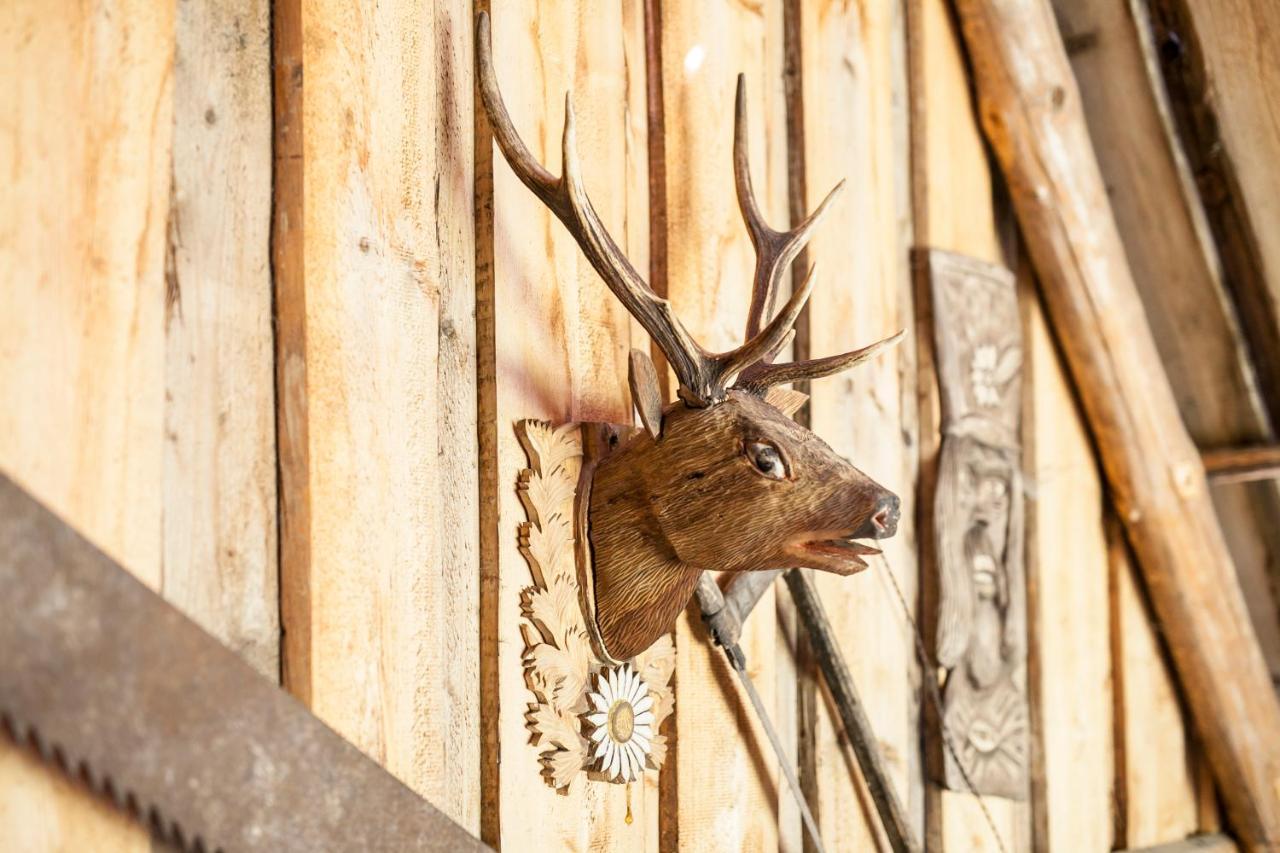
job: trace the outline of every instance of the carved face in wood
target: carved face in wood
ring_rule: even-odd
[[[699,568],[733,571],[767,570],[801,565],[849,575],[867,566],[862,557],[879,551],[854,540],[892,536],[898,520],[898,499],[837,455],[824,441],[754,394],[733,390],[722,404],[701,410],[677,403],[664,414],[661,438],[643,432],[604,464],[634,485],[626,491],[642,491],[641,503],[654,518],[672,552],[683,562]],[[605,518],[592,518],[593,525],[610,523]]]
[[[576,151],[573,109],[567,97],[562,142],[563,174],[555,177],[536,160],[519,136],[504,105],[493,68],[488,17],[482,12],[477,21],[477,68],[480,93],[495,141],[518,178],[564,223],[600,277],[660,348],[679,382],[679,403],[664,409],[653,364],[633,352],[631,388],[646,431],[599,461],[589,479],[589,533],[593,562],[595,620],[606,654],[618,661],[635,656],[671,627],[703,570],[745,571],[806,566],[848,575],[866,566],[862,556],[879,551],[854,540],[892,535],[897,525],[898,499],[851,466],[765,398],[785,384],[833,375],[868,359],[903,333],[855,351],[813,360],[775,364],[773,358],[786,347],[814,284],[812,271],[775,314],[774,305],[782,278],[842,187],[837,185],[815,212],[790,231],[775,231],[764,220],[754,197],[748,166],[745,87],[739,76],[734,131],[734,172],[738,200],[757,258],[744,344],[719,354],[702,348],[673,312],[670,303],[651,289],[604,227],[587,196]]]

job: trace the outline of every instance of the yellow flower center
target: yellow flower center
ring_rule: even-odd
[[[634,710],[629,702],[623,701],[618,701],[609,709],[608,720],[609,734],[615,742],[624,743],[631,739],[634,729]]]

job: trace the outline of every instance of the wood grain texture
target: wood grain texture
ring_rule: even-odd
[[[1109,565],[1102,513],[1103,497],[1093,449],[1034,289],[1029,268],[1024,262],[1018,270],[1026,362],[1023,428],[1024,461],[1031,498],[1028,513],[1029,684],[1032,698],[1034,850],[1111,850],[1113,838],[1112,793],[1113,778],[1112,685],[1109,621]]]
[[[478,244],[477,312],[481,326],[481,388],[484,417],[492,417],[494,432],[481,448],[482,478],[496,505],[487,515],[484,606],[491,614],[481,653],[488,659],[483,706],[487,773],[496,776],[486,800],[485,839],[517,850],[531,842],[550,848],[638,850],[657,834],[657,785],[649,782],[631,787],[632,824],[626,824],[627,787],[588,780],[561,796],[541,782],[538,750],[530,745],[525,715],[530,700],[521,659],[520,596],[530,572],[517,547],[516,524],[523,514],[516,488],[517,474],[527,464],[515,430],[517,420],[632,422],[627,389],[627,356],[632,344],[631,322],[625,310],[594,271],[562,224],[522,185],[484,136],[478,137],[487,174],[477,173],[481,216],[491,204],[489,242]],[[642,26],[639,3],[523,3],[506,0],[489,4],[496,73],[512,120],[534,157],[558,175],[565,92],[572,92],[584,182],[603,223],[638,269],[647,267],[647,177],[642,165],[646,152],[643,105],[644,62],[626,28]]]
[[[152,588],[161,588],[165,353],[165,234],[169,203],[173,98],[174,7],[147,3],[59,5],[14,1],[0,10],[0,71],[7,82],[0,95],[0,166],[8,177],[0,225],[0,467]],[[0,848],[82,850],[86,844],[113,850],[147,850],[146,831],[122,821],[63,781],[51,779],[4,739],[0,787],[7,806],[0,817]]]
[[[956,252],[987,263],[1003,264],[992,180],[969,88],[959,36],[943,0],[912,0],[908,5],[911,95],[912,213],[917,247]],[[934,554],[934,497],[941,432],[941,403],[936,371],[932,293],[926,270],[917,267],[915,295],[918,380],[920,530],[918,537],[922,576],[921,623],[931,647],[939,594]],[[925,835],[931,850],[1026,850],[1030,837],[1030,806],[993,796],[980,802],[967,792],[945,791],[931,783],[925,788]],[[928,766],[942,768],[945,754],[933,708],[925,706],[925,747]],[[995,825],[996,838],[983,812],[983,806]]]
[[[746,73],[752,177],[767,219],[779,223],[785,183],[781,77],[781,8],[716,0],[710,3],[662,3],[661,52],[665,128],[667,293],[683,322],[705,347],[718,351],[741,344],[750,301],[754,254],[735,199],[732,163],[734,90],[737,73]],[[695,605],[677,620],[676,705],[669,784],[675,793],[663,802],[661,850],[771,850],[777,846],[779,796],[776,759],[721,651],[710,644]],[[749,672],[774,720],[779,719],[775,696],[775,610],[772,590],[756,609],[741,638]]]
[[[306,455],[281,456],[284,464],[306,464],[305,472],[284,472],[286,513],[303,502],[311,521],[284,551],[282,574],[285,628],[299,620],[305,642],[287,644],[289,684],[319,716],[462,825],[475,832],[479,822],[478,590],[473,257],[470,5],[460,2],[433,5],[318,3],[297,10],[307,87],[300,118],[304,180],[286,186],[303,193],[300,259],[302,266],[301,299],[296,278],[279,304],[281,327],[296,335],[281,351],[287,388],[281,399],[286,433],[305,411]],[[305,410],[297,398],[298,353],[305,356]],[[294,212],[297,201],[278,205],[278,216]]]
[[[1198,829],[1197,760],[1165,651],[1154,628],[1154,621],[1117,519],[1107,525],[1111,580],[1111,638],[1114,667],[1116,799],[1116,847],[1138,848],[1184,839]]]
[[[70,780],[42,760],[36,752],[17,746],[5,735],[0,741],[0,789],[5,793],[0,799],[0,847],[12,853],[75,853],[86,850],[108,853],[140,853],[151,849],[146,829],[109,800]]]
[[[269,6],[264,0],[225,0],[178,6],[174,76],[173,180],[169,211],[166,309],[164,489],[164,596],[273,680],[279,677],[279,617],[277,577],[274,359],[269,253],[272,180]]]
[[[1091,0],[1054,3],[1081,95],[1081,101],[1133,277],[1188,432],[1200,448],[1265,441],[1274,436],[1226,283],[1221,260],[1185,156],[1177,138],[1144,2],[1111,3]],[[1213,498],[1273,677],[1280,674],[1280,618],[1267,568],[1280,563],[1280,492],[1274,484],[1214,489]]]
[[[808,357],[821,357],[913,326],[907,250],[911,233],[906,135],[906,67],[904,7],[897,3],[802,3],[799,18],[804,112],[804,183],[810,209],[841,178],[850,186],[817,232],[807,254],[819,280],[809,308]],[[885,572],[893,572],[910,607],[917,597],[915,510],[915,372],[913,347],[903,345],[842,376],[811,383],[810,427],[836,450],[902,499],[903,521],[897,536],[883,542],[885,557],[870,559],[871,569],[855,578],[814,577],[877,738],[898,797],[910,812],[919,815],[918,696],[912,684],[917,665],[910,625]],[[878,818],[866,794],[839,719],[820,693],[814,717],[816,812],[825,839],[846,849],[870,849],[880,835]]]
[[[1280,181],[1273,166],[1280,143],[1280,59],[1273,47],[1280,32],[1280,9],[1266,0],[1214,0],[1200,3],[1183,0],[1149,0],[1163,67],[1184,146],[1221,253],[1227,283],[1234,298],[1244,338],[1253,356],[1273,425],[1280,419],[1280,224]]]
[[[1018,5],[1002,0],[960,0],[957,6],[974,65],[984,127],[1008,179],[1015,209],[1044,285],[1042,289],[1097,442],[1113,497],[1135,550],[1216,777],[1221,781],[1230,820],[1248,846],[1280,842],[1280,710],[1212,504],[1197,451],[1185,431],[1136,293],[1089,139],[1078,94],[1048,2]]]

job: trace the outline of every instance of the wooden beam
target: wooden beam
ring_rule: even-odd
[[[1221,253],[1225,274],[1273,423],[1280,423],[1280,175],[1274,167],[1280,147],[1280,53],[1273,49],[1271,38],[1280,26],[1280,6],[1270,0],[1148,0],[1171,102],[1187,155]]]
[[[1055,0],[1055,9],[1081,93],[1083,109],[1133,277],[1188,432],[1198,447],[1217,447],[1273,441],[1274,437],[1261,384],[1245,344],[1222,261],[1190,168],[1176,132],[1145,0]],[[1271,587],[1280,577],[1280,484],[1263,484],[1214,489],[1212,495],[1272,677],[1280,677],[1280,613]]]
[[[1280,710],[1212,504],[1200,458],[1185,430],[1146,322],[1089,140],[1079,96],[1048,1],[955,0],[973,62],[983,126],[1010,185],[1014,205],[1043,285],[1045,300],[1099,448],[1113,498],[1135,550],[1183,686],[1225,798],[1230,821],[1248,845],[1280,844]]]
[[[1227,448],[1205,451],[1202,457],[1209,480],[1215,486],[1228,484],[1259,481],[1280,478],[1280,445],[1266,445],[1249,447]]]

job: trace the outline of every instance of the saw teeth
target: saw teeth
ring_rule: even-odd
[[[175,821],[166,821],[156,805],[144,809],[134,791],[121,787],[111,775],[97,773],[87,760],[72,761],[60,744],[48,742],[34,725],[25,724],[6,711],[0,709],[0,736],[6,736],[17,746],[34,752],[46,763],[53,766],[66,777],[80,782],[94,794],[107,799],[146,828],[158,839],[189,853],[222,853],[221,848],[209,847],[199,835],[188,840],[181,826]]]

